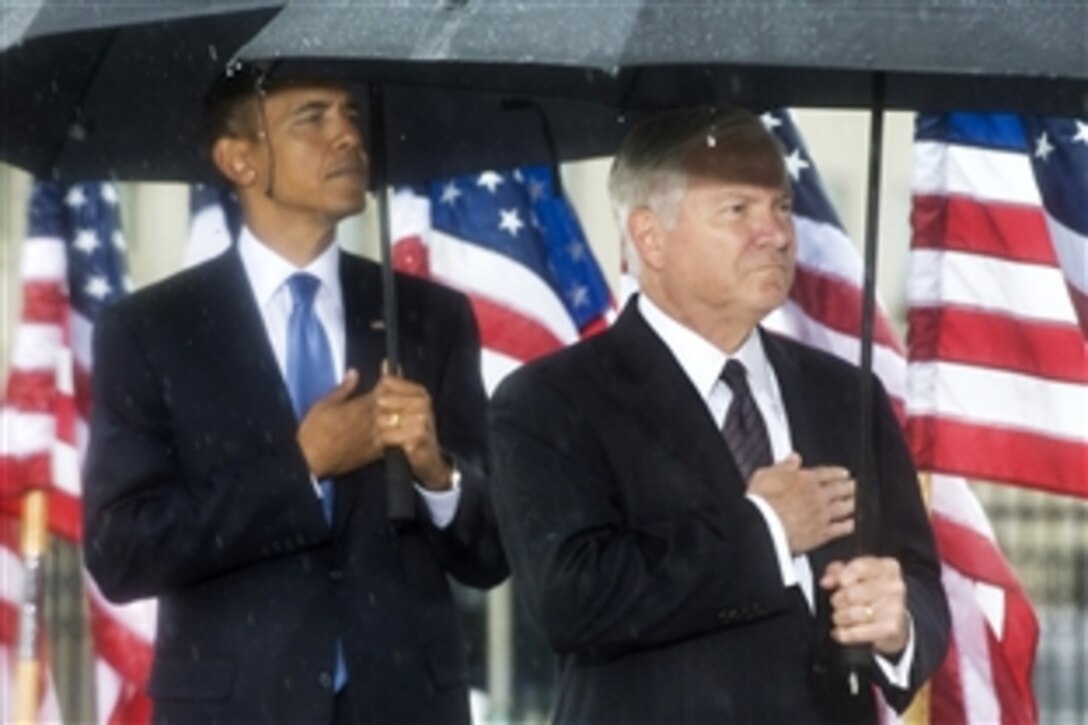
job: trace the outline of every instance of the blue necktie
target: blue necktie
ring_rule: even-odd
[[[301,421],[314,403],[331,390],[335,385],[335,377],[330,346],[323,328],[314,311],[313,304],[316,292],[320,284],[319,279],[307,273],[297,273],[286,281],[292,294],[293,304],[288,322],[287,341],[286,380],[297,418]],[[322,503],[326,518],[331,524],[333,509],[333,488],[330,481],[321,481]]]
[[[329,343],[323,327],[313,308],[314,297],[321,281],[310,274],[296,273],[286,280],[292,295],[293,303],[287,327],[286,380],[297,418],[301,421],[312,405],[335,386],[335,372]],[[334,689],[340,691],[348,679],[342,644],[338,638],[336,644]],[[331,480],[320,481],[323,508],[326,519],[331,525],[333,518],[333,488]]]

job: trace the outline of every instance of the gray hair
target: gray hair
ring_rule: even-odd
[[[612,164],[608,184],[612,207],[622,233],[624,257],[630,274],[638,278],[640,261],[627,227],[628,216],[635,209],[646,206],[669,227],[675,224],[697,151],[701,149],[718,149],[730,154],[730,172],[737,181],[769,185],[785,183],[785,172],[778,142],[756,115],[746,109],[704,106],[670,111],[658,114],[638,124],[626,137]],[[771,148],[780,164],[766,164]]]

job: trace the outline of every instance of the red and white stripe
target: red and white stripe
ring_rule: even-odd
[[[797,244],[797,265],[794,285],[784,306],[763,321],[766,327],[856,364],[860,361],[860,343],[858,335],[861,325],[863,268],[857,249],[847,235],[836,226],[807,218],[795,216]],[[881,306],[878,302],[878,313],[874,322],[873,368],[898,406],[904,397],[905,363],[901,345]]]
[[[10,514],[19,515],[19,493],[32,488],[45,488],[49,493],[49,523],[52,533],[74,542],[81,541],[80,466],[86,443],[90,401],[91,343],[92,323],[69,307],[66,284],[67,264],[63,240],[51,238],[30,238],[24,243],[21,262],[24,297],[22,318],[13,343],[7,398],[0,412],[0,463],[4,468],[2,507]],[[153,622],[154,602],[143,602],[118,609],[96,597],[93,582],[85,575],[84,582],[89,594],[100,722],[147,722],[150,707],[143,691],[149,669],[153,631],[146,626],[149,616]]]
[[[1008,725],[1037,722],[1038,716],[1030,680],[1040,629],[1026,593],[999,550],[991,526],[973,493],[961,478],[936,475],[932,479],[932,520],[942,558],[942,581],[950,601],[953,619],[953,635],[948,657],[933,679],[931,691],[931,722],[936,723],[997,723]]]
[[[1066,494],[1088,496],[1088,346],[1066,287],[1068,276],[1058,261],[1061,242],[1041,205],[1028,158],[1022,153],[980,149],[933,142],[918,142],[915,152],[913,234],[909,288],[910,361],[908,402],[913,449],[919,464],[932,470],[1018,484]]]

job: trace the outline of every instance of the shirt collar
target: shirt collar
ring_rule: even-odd
[[[321,254],[305,267],[300,269],[259,240],[247,226],[243,226],[238,241],[239,253],[256,298],[262,308],[276,295],[290,276],[302,270],[320,279],[319,296],[322,289],[331,292],[331,298],[336,304],[341,298],[341,289],[339,273],[340,258],[338,244],[332,242]]]
[[[639,312],[672,353],[680,366],[704,399],[709,398],[727,361],[731,358],[738,359],[747,369],[750,386],[755,390],[773,391],[776,387],[758,328],[754,329],[734,355],[729,356],[697,333],[671,317],[644,294],[640,294],[637,299]]]

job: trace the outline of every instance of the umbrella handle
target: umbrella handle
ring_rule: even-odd
[[[415,494],[412,487],[410,469],[404,452],[398,448],[391,448],[385,452],[385,462],[387,481],[387,517],[390,523],[396,526],[410,523],[416,519],[416,505]]]

